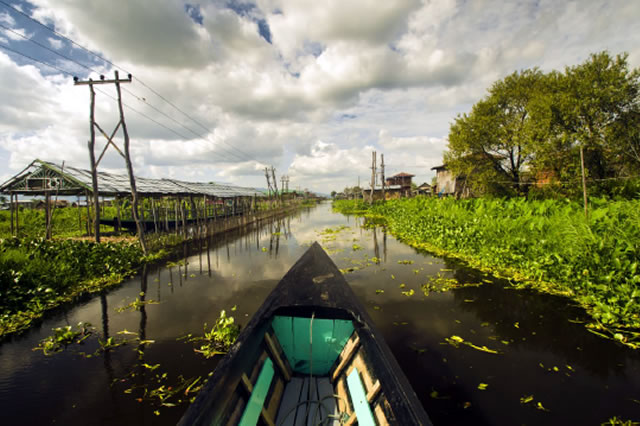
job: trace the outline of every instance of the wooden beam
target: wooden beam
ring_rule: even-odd
[[[10,230],[12,237],[14,234],[14,230],[15,232],[14,225],[14,193],[10,191],[10,220],[11,218],[10,225]]]
[[[78,86],[83,85],[91,85],[89,86],[96,85],[105,84],[124,83],[128,83],[132,82],[132,77],[129,75],[130,76],[126,79],[121,79],[117,77],[114,79],[108,80],[104,79],[98,80],[94,80],[90,79],[86,81],[76,81],[75,80],[74,85]]]
[[[285,363],[281,357],[276,345],[273,339],[277,339],[275,336],[271,337],[269,333],[265,333],[265,340],[267,347],[270,351],[273,358],[274,358],[284,377],[287,382],[291,380],[292,374],[290,370]]]
[[[340,362],[331,375],[331,381],[334,382],[353,357],[359,345],[359,336],[355,335],[355,336],[352,340],[348,341],[340,356]]]
[[[243,372],[241,379],[241,381],[246,391],[251,395],[253,392],[253,386],[250,380],[247,375]],[[275,423],[270,415],[264,407],[262,407],[261,414],[262,420],[270,426],[275,426]]]

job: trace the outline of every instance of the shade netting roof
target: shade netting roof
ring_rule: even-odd
[[[92,193],[92,179],[90,171],[65,165],[60,165],[36,159],[21,172],[0,186],[0,193],[15,193],[31,195],[40,195],[53,192],[60,195],[84,195],[87,191]],[[148,196],[191,196],[204,195],[222,198],[228,198],[246,196],[265,196],[263,192],[255,188],[232,185],[224,183],[205,182],[192,182],[169,179],[155,179],[136,177],[136,185],[138,194]],[[110,173],[98,171],[98,191],[101,196],[125,196],[130,195],[130,184],[128,175]]]

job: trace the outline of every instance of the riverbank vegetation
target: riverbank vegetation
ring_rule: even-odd
[[[99,244],[94,242],[77,240],[55,240],[10,238],[0,241],[0,337],[27,328],[33,321],[42,317],[46,311],[90,294],[99,292],[122,281],[127,276],[133,274],[145,260],[138,242],[104,242]]]
[[[640,337],[640,200],[609,201],[604,199],[592,199],[590,214],[585,218],[581,203],[567,200],[487,199],[465,199],[419,197],[375,203],[371,206],[360,201],[334,200],[334,209],[344,214],[356,214],[385,222],[390,232],[407,244],[439,255],[459,258],[473,266],[513,280],[516,286],[530,286],[545,292],[568,296],[586,308],[594,320],[591,330],[637,347]]]

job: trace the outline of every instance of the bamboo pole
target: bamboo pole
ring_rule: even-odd
[[[174,221],[175,231],[176,235],[178,235],[178,205],[179,197],[176,199],[174,199],[175,215]]]
[[[82,227],[81,212],[80,201],[80,197],[81,196],[77,195],[77,200],[76,207],[78,215],[78,220],[79,230],[81,233],[83,229]]]
[[[186,220],[185,205],[186,204],[181,201],[180,202],[180,208],[183,231],[183,234],[186,235]]]
[[[19,194],[20,193],[15,193],[16,211],[16,225],[15,223],[16,229],[16,236],[19,236],[20,234],[19,211],[20,213]]]
[[[89,192],[85,191],[86,204],[87,218],[87,235],[92,236],[91,218],[91,214],[89,200]]]
[[[157,235],[158,231],[158,225],[156,208],[154,198],[152,195],[151,200],[151,206],[153,218],[155,232]]]
[[[10,231],[12,236],[13,236],[15,231],[14,224],[14,193],[10,191],[10,220],[11,218],[10,225]]]
[[[49,190],[45,190],[45,239],[51,239],[51,195]]]
[[[168,201],[165,197],[162,201],[163,201],[164,211],[165,225],[165,232],[169,232],[169,228],[168,205]]]
[[[116,195],[115,201],[116,205],[116,223],[117,229],[116,227],[116,232],[120,232],[121,228],[121,219],[120,200],[119,195]]]

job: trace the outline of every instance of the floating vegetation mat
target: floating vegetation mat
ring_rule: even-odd
[[[460,283],[457,279],[453,278],[449,278],[439,273],[438,274],[429,278],[429,282],[426,283],[421,286],[424,294],[428,297],[431,292],[440,293],[450,291],[456,289],[468,287],[478,287],[484,284],[482,283]]]

